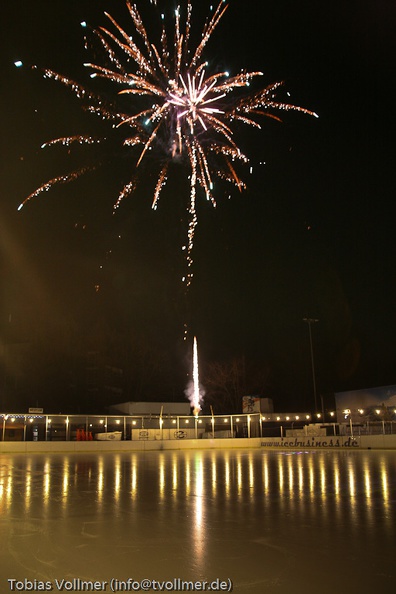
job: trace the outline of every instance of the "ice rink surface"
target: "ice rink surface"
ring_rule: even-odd
[[[377,592],[381,594],[394,593],[396,586],[395,556],[396,538],[396,453],[392,451],[287,451],[239,450],[196,450],[157,452],[0,455],[0,593],[11,591],[9,579],[50,582],[56,591],[55,581],[76,579],[106,582],[106,591],[110,591],[110,580],[217,580],[231,580],[234,592],[242,594],[317,592],[321,594]]]

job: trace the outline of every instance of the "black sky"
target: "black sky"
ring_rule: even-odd
[[[263,3],[233,0],[207,51],[214,63],[235,72],[243,67],[263,71],[265,84],[283,79],[293,102],[318,112],[319,120],[297,113],[284,113],[283,124],[264,120],[262,131],[243,132],[239,138],[243,149],[251,158],[254,173],[245,175],[249,190],[243,194],[220,192],[216,211],[203,200],[198,205],[199,222],[194,253],[194,283],[186,300],[179,280],[184,269],[180,249],[186,228],[181,225],[183,182],[175,178],[154,213],[145,186],[115,218],[110,213],[126,163],[94,172],[78,182],[46,192],[18,213],[18,204],[41,183],[71,168],[63,151],[44,154],[39,147],[45,141],[58,136],[95,130],[99,123],[83,111],[69,91],[29,70],[29,64],[49,67],[85,82],[82,19],[95,26],[105,23],[104,10],[128,24],[123,0],[8,2],[2,12],[0,213],[2,265],[1,324],[4,344],[9,339],[9,321],[19,320],[19,332],[27,339],[40,328],[57,349],[56,331],[58,320],[68,320],[85,335],[98,325],[129,330],[172,352],[173,365],[182,364],[173,381],[173,390],[182,394],[188,347],[181,339],[185,319],[198,337],[203,364],[240,355],[270,364],[268,395],[274,398],[276,409],[309,407],[312,396],[308,332],[303,316],[315,317],[314,340],[319,390],[328,397],[334,391],[396,383],[395,235],[394,230],[394,140],[392,135],[396,7],[386,0],[358,0],[324,2],[284,0]],[[195,26],[199,32],[207,4],[200,1],[195,11]],[[13,64],[19,58],[26,65],[18,70]]]

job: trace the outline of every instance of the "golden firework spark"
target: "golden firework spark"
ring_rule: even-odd
[[[186,252],[188,272],[183,278],[188,287],[192,278],[192,253],[196,226],[198,221],[196,205],[197,189],[201,188],[207,199],[216,205],[213,192],[215,178],[231,182],[240,192],[246,186],[237,172],[236,162],[248,163],[248,159],[236,145],[233,127],[236,121],[259,129],[262,116],[280,119],[274,112],[293,110],[317,116],[310,110],[277,100],[277,92],[283,83],[277,82],[253,93],[246,90],[254,79],[262,76],[262,72],[241,72],[233,76],[224,71],[211,72],[204,56],[209,41],[228,7],[227,3],[222,0],[204,26],[200,40],[196,47],[191,47],[192,2],[187,0],[184,9],[177,7],[172,20],[172,35],[169,43],[165,15],[161,15],[161,34],[157,43],[152,43],[137,7],[125,0],[131,21],[131,32],[124,30],[113,17],[105,13],[110,25],[93,31],[104,53],[103,63],[87,63],[91,78],[107,79],[116,86],[115,99],[120,95],[128,99],[127,109],[122,112],[106,103],[101,96],[95,95],[84,86],[51,70],[44,70],[45,77],[59,81],[68,87],[85,103],[88,110],[113,123],[114,127],[126,130],[122,145],[135,155],[133,178],[124,185],[113,207],[118,208],[123,199],[131,194],[137,185],[137,175],[142,161],[155,154],[154,163],[158,170],[153,195],[152,208],[157,208],[161,193],[166,184],[170,161],[176,160],[186,163],[190,189],[187,209],[189,218]],[[88,169],[82,169],[47,181],[26,198],[19,208],[32,198],[56,184],[74,180]],[[42,146],[81,144],[93,144],[101,141],[86,135],[56,139]],[[150,4],[156,5],[156,0],[150,0]]]

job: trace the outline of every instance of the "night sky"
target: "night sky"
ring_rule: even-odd
[[[111,209],[119,191],[133,170],[133,160],[98,155],[104,166],[73,183],[57,187],[31,201],[21,212],[16,211],[22,200],[44,182],[85,163],[87,147],[68,155],[66,150],[40,151],[40,144],[55,137],[81,133],[103,133],[103,122],[82,110],[77,98],[62,85],[44,79],[28,65],[45,66],[92,86],[83,63],[87,61],[80,22],[85,20],[94,27],[106,23],[105,9],[127,28],[129,20],[123,0],[35,0],[23,3],[9,2],[2,8],[0,214],[1,282],[0,305],[2,371],[1,405],[14,410],[42,402],[50,413],[75,407],[76,398],[88,406],[90,397],[80,388],[75,360],[69,353],[99,350],[113,366],[133,366],[137,351],[157,360],[149,379],[124,387],[123,400],[153,398],[166,400],[182,398],[189,370],[192,335],[197,334],[201,365],[201,382],[205,386],[205,369],[214,361],[226,362],[241,356],[268,372],[263,396],[273,397],[276,411],[311,409],[313,397],[308,327],[303,317],[317,318],[313,336],[318,391],[330,407],[334,392],[396,383],[395,235],[394,230],[394,141],[392,135],[396,7],[387,0],[358,0],[324,2],[284,0],[266,2],[232,0],[206,52],[217,69],[264,71],[263,85],[283,79],[292,103],[317,111],[319,119],[292,112],[282,114],[283,124],[264,118],[262,130],[238,130],[238,144],[250,158],[253,172],[246,171],[247,192],[218,188],[216,210],[203,198],[198,201],[198,223],[194,252],[194,280],[187,297],[180,279],[185,267],[180,248],[185,239],[188,187],[177,167],[156,211],[151,211],[150,177],[113,217]],[[193,25],[199,34],[208,3],[199,0],[194,7]],[[34,357],[14,345],[33,345]],[[142,14],[151,14],[148,0],[141,0]],[[189,340],[183,341],[183,324],[189,322]],[[18,58],[25,64],[21,69],[13,65]]]

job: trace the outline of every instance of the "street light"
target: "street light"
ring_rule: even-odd
[[[320,320],[317,319],[304,317],[302,320],[308,324],[309,332],[310,345],[311,361],[312,370],[313,386],[314,398],[315,412],[317,412],[317,403],[316,384],[315,371],[314,358],[312,338],[312,332],[311,328],[312,324],[316,323]]]

